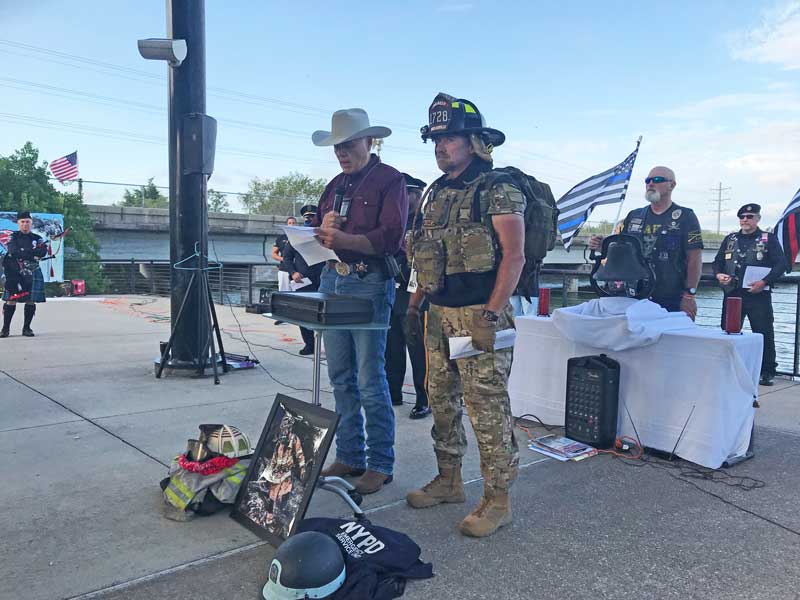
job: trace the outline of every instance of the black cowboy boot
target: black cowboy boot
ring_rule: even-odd
[[[34,337],[34,334],[30,327],[32,321],[36,311],[36,304],[26,304],[24,311],[24,322],[23,326],[22,335],[28,337]]]
[[[10,325],[14,314],[16,309],[16,305],[6,303],[3,307],[3,326],[1,331],[0,329],[0,338],[4,338],[9,336],[10,330]]]

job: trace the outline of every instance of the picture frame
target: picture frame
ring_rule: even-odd
[[[277,394],[251,460],[246,476],[241,485],[231,512],[231,517],[249,530],[276,547],[292,534],[304,516],[338,425],[339,415],[332,411],[281,394]]]

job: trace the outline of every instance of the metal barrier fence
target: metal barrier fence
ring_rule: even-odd
[[[65,259],[65,272],[69,272],[70,265],[76,265],[92,262],[99,264],[103,280],[93,288],[87,289],[87,294],[124,294],[170,296],[170,266],[169,261],[117,260],[86,261]],[[259,301],[260,290],[264,288],[271,290],[277,289],[277,265],[244,263],[222,263],[219,269],[209,270],[209,283],[213,298],[217,303],[238,306],[242,306]]]
[[[798,325],[800,325],[800,277],[782,277],[772,291],[772,301],[775,319],[775,338],[778,368],[778,373],[795,377],[800,376],[800,339],[798,335]],[[597,297],[589,286],[589,273],[585,271],[552,269],[542,269],[541,286],[551,287],[551,308],[557,308],[575,305]],[[703,275],[697,295],[698,314],[696,321],[701,326],[719,329],[721,325],[723,294],[713,275]],[[749,330],[749,324],[746,319],[744,330]]]

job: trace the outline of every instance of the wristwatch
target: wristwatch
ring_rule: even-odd
[[[499,314],[489,310],[485,308],[482,312],[482,318],[490,322],[497,322],[499,319]]]
[[[688,287],[690,288],[685,288],[684,291],[686,293],[693,296],[696,295],[697,291],[697,289],[693,287]]]

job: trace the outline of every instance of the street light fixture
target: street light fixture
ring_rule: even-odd
[[[137,42],[140,55],[144,58],[150,60],[160,60],[167,61],[171,67],[178,67],[187,58],[187,45],[185,40],[178,39],[147,38],[149,39],[142,39]]]

